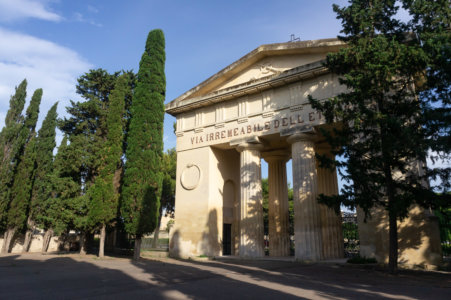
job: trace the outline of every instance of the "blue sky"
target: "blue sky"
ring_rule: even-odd
[[[294,34],[302,40],[336,37],[340,29],[340,24],[332,10],[332,4],[345,5],[347,1],[341,0],[328,1],[291,0],[277,1],[192,1],[186,0],[170,1],[132,0],[128,1],[110,0],[0,0],[0,126],[3,126],[10,96],[23,77],[29,82],[28,94],[30,98],[34,89],[42,87],[44,92],[40,121],[53,103],[59,101],[58,115],[63,116],[70,99],[81,100],[75,93],[76,78],[93,68],[103,68],[111,72],[124,69],[137,71],[147,35],[150,30],[160,28],[165,32],[166,50],[167,103],[262,44],[285,42]],[[165,149],[175,147],[175,137],[172,132],[173,118],[166,114],[165,123]]]

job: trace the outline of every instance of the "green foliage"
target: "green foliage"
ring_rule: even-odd
[[[160,205],[161,211],[164,209],[166,213],[173,216],[174,212],[175,204],[175,197],[176,175],[176,162],[177,164],[176,149],[172,148],[168,149],[166,153],[163,153],[162,166],[163,177],[162,190]]]
[[[422,111],[424,117],[426,134],[431,152],[429,158],[434,162],[441,162],[449,165],[450,158],[451,130],[451,30],[449,25],[451,21],[451,10],[449,1],[445,0],[428,1],[424,0],[403,0],[403,6],[414,17],[409,24],[409,30],[415,33],[421,45],[422,55],[426,56],[427,66],[422,72],[417,84]],[[428,170],[427,176],[433,179],[436,184],[435,190],[441,194],[437,199],[438,206],[449,206],[450,196],[447,192],[451,189],[451,167],[446,168],[437,168]]]
[[[406,24],[395,18],[398,11],[397,1],[365,0],[350,1],[349,6],[341,8],[334,4],[334,10],[342,21],[342,33],[346,36],[338,37],[347,43],[348,47],[342,48],[338,53],[328,54],[325,66],[339,76],[340,83],[348,88],[346,92],[325,101],[310,99],[311,106],[324,114],[328,123],[341,123],[330,130],[322,129],[322,132],[334,150],[334,154],[344,156],[343,161],[331,160],[324,156],[318,156],[322,166],[331,167],[337,166],[346,183],[338,196],[320,196],[320,201],[334,208],[341,204],[353,209],[358,205],[368,216],[374,206],[382,206],[388,211],[390,227],[390,268],[394,272],[397,259],[397,236],[396,221],[407,216],[409,208],[413,203],[425,207],[434,206],[438,203],[437,198],[449,199],[449,195],[439,197],[424,183],[432,173],[450,174],[446,170],[430,172],[424,162],[429,150],[434,148],[437,140],[449,137],[440,121],[429,119],[431,114],[423,109],[429,106],[430,99],[419,92],[418,84],[422,79],[436,76],[442,69],[437,70],[436,59],[431,57],[425,42],[421,39],[424,32],[428,32],[435,36],[436,32],[429,32],[429,27],[414,20],[410,23]],[[428,7],[426,1],[404,1],[405,7],[408,11],[418,13]],[[444,5],[445,14],[428,13],[430,25],[436,22],[449,25],[436,17],[446,15],[449,22],[450,12],[449,5]],[[448,64],[450,59],[448,51],[443,53]],[[423,84],[422,88],[434,91],[438,90]],[[449,154],[449,143],[441,149]],[[405,34],[410,30],[421,35]],[[447,104],[445,98],[441,98],[445,109]],[[449,29],[446,38],[449,48]],[[444,186],[449,186],[449,181],[445,181]],[[418,28],[422,28],[423,33],[418,32]],[[435,127],[428,126],[435,123]]]
[[[84,230],[87,225],[87,204],[86,197],[81,196],[81,186],[79,170],[76,163],[74,166],[76,153],[72,147],[73,145],[67,145],[68,137],[64,136],[54,160],[54,166],[50,181],[51,182],[52,198],[49,202],[50,205],[56,213],[54,218],[56,225],[55,232],[71,229]]]
[[[355,264],[373,264],[377,263],[376,259],[374,258],[370,258],[358,256],[355,256],[347,260],[348,263]]]
[[[451,255],[451,208],[447,207],[448,208],[444,208],[436,210],[435,209],[435,214],[438,218],[440,231],[440,236],[442,247],[442,251],[444,256],[448,256]]]
[[[263,218],[264,230],[264,234],[267,235],[269,234],[269,189],[268,178],[264,178],[261,180],[262,194],[262,202]]]
[[[31,191],[34,181],[35,166],[36,154],[35,150],[36,142],[36,135],[35,131],[36,125],[38,119],[40,103],[42,98],[42,89],[37,89],[34,93],[27,109],[23,125],[15,142],[15,146],[17,153],[16,166],[13,182],[8,195],[10,203],[8,211],[7,222],[7,227],[21,229],[24,227],[27,216],[31,195]]]
[[[32,136],[26,147],[20,162],[18,166],[13,185],[10,192],[11,203],[8,212],[7,224],[9,228],[13,228],[24,229],[28,215],[28,210],[31,199],[31,193],[34,181],[34,177],[36,168],[36,136]]]
[[[56,130],[57,112],[56,112],[58,103],[55,103],[49,110],[38,133],[35,150],[36,154],[36,169],[34,177],[34,182],[32,190],[31,204],[29,213],[32,219],[38,222],[45,229],[50,228],[53,224],[52,218],[55,218],[52,211],[51,212],[52,207],[49,202],[51,198],[50,177],[49,175],[52,173],[53,163],[53,151],[56,145],[55,140]]]
[[[27,80],[23,80],[20,85],[16,89],[15,93],[10,100],[10,106],[5,119],[5,125],[0,133],[0,160],[0,232],[5,229],[8,208],[10,200],[8,193],[14,177],[14,169],[17,152],[17,139],[23,126],[23,120],[22,111],[25,104]]]
[[[121,213],[126,231],[139,237],[143,234],[152,232],[157,224],[163,177],[161,169],[163,146],[163,124],[165,91],[166,87],[164,71],[165,55],[164,49],[165,45],[164,36],[162,30],[154,30],[149,33],[146,44],[145,51],[141,59],[137,83],[130,111],[131,119],[128,131],[126,155],[127,159],[122,190]]]
[[[111,216],[117,201],[117,196],[110,183],[114,177],[114,171],[120,162],[124,146],[122,142],[129,118],[128,108],[131,102],[132,90],[135,84],[135,75],[130,71],[110,74],[102,69],[96,69],[82,75],[78,80],[77,91],[86,101],[78,102],[71,101],[71,105],[66,108],[70,116],[59,121],[58,126],[66,135],[70,143],[61,150],[61,155],[65,159],[60,164],[66,166],[61,170],[60,180],[55,177],[54,184],[59,187],[59,196],[65,201],[70,219],[70,226],[75,229],[85,231],[91,231],[105,219],[111,220]],[[69,187],[70,193],[63,193],[64,186]],[[119,154],[119,162],[116,161]],[[113,215],[116,216],[116,210]],[[126,89],[124,85],[128,85]]]
[[[87,101],[81,102],[75,102],[71,101],[71,105],[65,109],[71,117],[59,121],[59,127],[64,133],[68,135],[71,143],[71,149],[81,155],[77,162],[77,167],[80,168],[81,180],[84,184],[84,192],[86,192],[93,183],[94,179],[99,173],[101,162],[102,150],[106,139],[107,129],[106,121],[108,112],[109,100],[109,96],[114,87],[119,72],[111,74],[101,68],[95,70],[91,70],[80,77],[76,86],[77,92]]]
[[[343,234],[343,238],[349,240],[358,240],[358,228],[357,224],[351,222],[347,222],[342,224]]]
[[[262,200],[263,198],[262,204],[263,210],[264,230],[265,235],[269,234],[269,216],[268,218],[269,210],[269,186],[267,178],[263,178],[261,182],[262,186]],[[288,185],[288,192],[289,214],[289,235],[292,236],[294,235],[294,212],[293,193],[293,189]]]
[[[94,185],[88,190],[89,204],[89,222],[96,227],[110,222],[116,217],[118,206],[118,197],[119,181],[115,180],[115,176],[122,166],[122,162],[121,158],[123,153],[124,126],[123,117],[125,113],[125,102],[126,96],[129,91],[129,79],[126,73],[118,78],[115,87],[112,91],[109,98],[109,108],[107,113],[106,124],[107,134],[103,149],[101,151],[101,162],[99,166],[99,175],[96,179]]]

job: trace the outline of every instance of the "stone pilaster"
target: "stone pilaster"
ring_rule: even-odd
[[[264,153],[263,157],[268,163],[268,187],[269,197],[268,201],[269,245],[269,252],[270,256],[289,256],[290,252],[289,225],[289,211],[288,194],[286,168],[286,163],[289,157],[288,153],[284,151],[273,151]]]
[[[326,206],[320,203],[322,234],[322,251],[323,259],[331,259],[344,257],[344,246],[341,215],[337,215],[333,209]],[[317,163],[318,187],[318,194],[323,194],[327,196],[336,195],[338,194],[338,183],[336,169],[332,170],[319,167],[319,163]],[[332,155],[328,149],[318,148],[317,151],[320,154],[328,154],[332,159]]]
[[[261,170],[260,151],[263,147],[262,144],[255,143],[243,143],[236,148],[241,154],[240,159],[240,235],[239,256],[244,257],[260,257],[264,256],[264,236],[263,219],[262,200],[261,177]]]
[[[294,209],[295,258],[300,260],[317,261],[322,258],[322,239],[321,230],[320,209],[317,200],[318,192],[314,145],[311,134],[297,133],[289,137],[287,141],[291,144],[292,154],[293,185]]]

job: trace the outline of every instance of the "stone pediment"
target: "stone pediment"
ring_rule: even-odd
[[[321,61],[325,59],[327,53],[338,51],[344,44],[337,39],[322,39],[324,40],[305,41],[263,45],[254,50],[172,101],[166,105],[166,111],[171,114],[175,115],[183,111],[194,109],[205,105],[205,100],[209,98],[227,94],[236,91],[242,91],[255,87],[263,91],[263,84],[273,82],[281,78],[286,81],[288,77],[296,73],[303,72],[310,70],[317,70],[322,68]],[[220,99],[226,100],[227,96]]]

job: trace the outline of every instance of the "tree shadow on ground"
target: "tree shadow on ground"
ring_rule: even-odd
[[[376,269],[372,267],[334,265],[330,264],[306,264],[295,262],[280,261],[244,260],[225,259],[224,261],[210,261],[206,262],[194,261],[182,261],[192,266],[202,267],[217,275],[228,277],[228,274],[237,274],[241,281],[251,283],[256,288],[262,288],[271,289],[285,293],[290,296],[296,296],[308,298],[334,298],[359,299],[367,297],[373,299],[424,299],[428,298],[435,299],[447,299],[447,287],[451,286],[450,273],[438,273],[408,270],[403,270],[396,276],[389,275],[385,270]]]
[[[255,261],[220,262],[216,261],[201,262],[169,259],[159,261],[143,259],[136,262],[129,259],[108,258],[101,259],[91,256],[82,257],[77,255],[65,256],[31,254],[29,255],[12,255],[0,257],[0,288],[4,299],[84,299],[88,298],[103,299],[147,298],[158,299],[280,299],[341,298],[354,299],[367,297],[374,299],[390,298],[397,299],[423,298],[445,299],[449,284],[449,275],[433,276],[425,281],[422,277],[416,280],[414,276],[395,277],[367,270],[337,267],[324,265],[303,265],[298,263]]]

